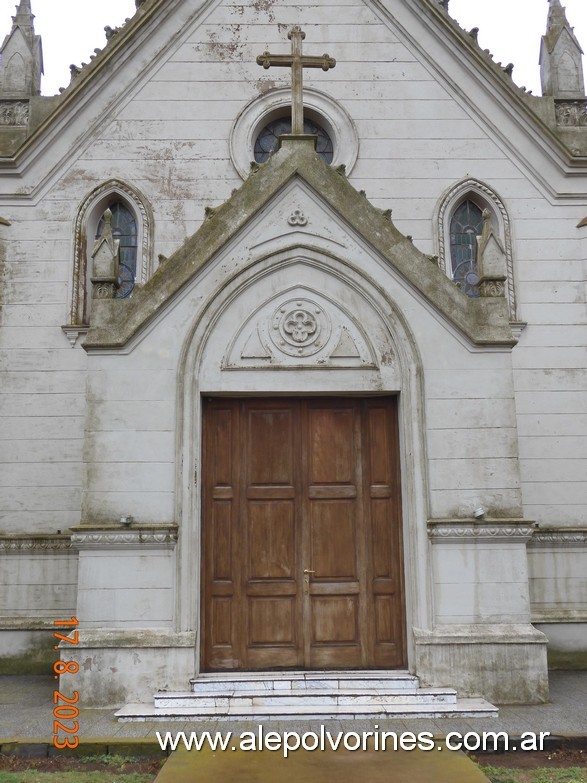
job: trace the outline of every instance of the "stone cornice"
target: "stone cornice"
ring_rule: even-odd
[[[61,535],[57,534],[53,535],[0,535],[0,554],[27,552],[73,552],[71,537],[68,535]]]
[[[513,518],[509,519],[484,519],[480,521],[461,519],[437,519],[428,521],[428,536],[434,544],[452,543],[456,540],[463,542],[498,541],[508,541],[525,542],[530,540],[537,527],[536,523],[524,519]]]
[[[77,550],[95,549],[173,549],[177,543],[178,531],[177,525],[168,524],[164,525],[154,524],[150,525],[133,525],[129,526],[113,525],[83,525],[72,528],[71,543]]]
[[[194,631],[176,632],[169,628],[127,629],[122,630],[94,629],[87,629],[81,628],[78,635],[79,639],[77,649],[131,648],[135,649],[142,648],[165,648],[194,647],[196,640],[196,635]]]
[[[50,617],[36,616],[29,616],[23,617],[15,615],[11,616],[0,616],[0,630],[18,631],[43,630],[48,630],[55,631],[56,627],[54,621],[58,614],[61,616],[73,615],[75,612],[75,606],[71,609],[61,610],[58,613],[52,612]]]
[[[547,547],[582,546],[587,546],[587,528],[554,528],[540,527],[533,535],[531,542],[531,547]]]

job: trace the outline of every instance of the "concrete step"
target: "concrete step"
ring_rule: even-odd
[[[246,720],[263,721],[288,719],[311,720],[326,720],[330,719],[347,720],[363,718],[375,719],[396,718],[404,719],[425,718],[491,717],[497,715],[497,708],[482,699],[458,699],[455,704],[406,704],[380,703],[376,704],[314,705],[295,704],[287,705],[238,705],[228,702],[222,706],[203,706],[197,707],[171,706],[164,708],[157,708],[152,704],[128,704],[115,714],[120,722],[161,722],[203,720],[225,721],[230,720]]]

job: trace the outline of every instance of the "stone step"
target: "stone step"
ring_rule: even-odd
[[[233,707],[278,706],[282,707],[295,706],[322,707],[364,705],[434,705],[438,704],[451,705],[456,704],[456,690],[443,688],[434,688],[420,689],[414,692],[395,692],[384,689],[352,689],[275,690],[239,691],[229,692],[225,690],[222,694],[202,693],[159,693],[154,696],[154,704],[157,709],[167,709],[176,707],[187,708],[214,707],[222,708]]]
[[[223,673],[203,674],[189,681],[191,690],[197,694],[212,693],[221,695],[230,692],[254,692],[280,690],[307,691],[316,689],[321,690],[356,690],[360,691],[381,689],[390,692],[416,692],[419,686],[418,678],[406,672],[372,670],[368,672],[330,671],[269,673],[265,672],[236,674],[232,673]]]
[[[158,692],[152,704],[129,704],[115,714],[120,721],[173,721],[205,719],[224,720],[318,719],[391,718],[485,717],[497,714],[497,709],[483,699],[459,699],[453,688],[421,688],[417,677],[403,671],[329,671],[306,672],[206,673],[190,681],[191,691],[178,693]]]
[[[197,707],[171,706],[164,708],[157,708],[152,704],[128,704],[115,714],[120,722],[163,722],[201,720],[225,721],[232,720],[246,720],[263,721],[288,719],[311,720],[350,720],[362,718],[377,719],[393,718],[406,719],[423,719],[471,717],[492,717],[497,715],[497,708],[482,699],[458,699],[455,704],[415,704],[380,703],[375,704],[319,705],[294,704],[286,705],[236,705],[229,702],[223,706],[201,706]]]

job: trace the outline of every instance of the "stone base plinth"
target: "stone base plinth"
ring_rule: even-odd
[[[456,688],[461,696],[478,695],[496,704],[533,704],[547,702],[549,693],[546,650],[547,642],[546,636],[529,624],[497,624],[493,625],[465,625],[441,626],[431,631],[414,629],[416,657],[416,672],[423,685],[448,686]]]
[[[150,630],[135,630],[130,632],[112,631],[79,631],[79,643],[74,648],[71,644],[60,650],[62,661],[75,661],[79,666],[79,671],[75,673],[66,672],[60,679],[60,691],[67,695],[74,689],[80,693],[79,704],[84,707],[118,707],[130,701],[150,701],[158,690],[184,690],[194,672],[195,662],[195,633],[175,633],[165,630]]]

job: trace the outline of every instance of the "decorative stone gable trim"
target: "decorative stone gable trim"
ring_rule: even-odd
[[[488,519],[478,522],[470,520],[454,519],[428,520],[428,536],[434,544],[448,543],[453,544],[457,540],[463,542],[510,541],[514,540],[518,542],[529,541],[537,528],[537,523],[521,519],[502,519],[498,520]]]
[[[0,536],[0,554],[13,554],[18,553],[41,552],[53,553],[58,552],[72,552],[72,546],[71,537],[67,535],[54,534],[56,535],[48,535],[30,536],[26,535],[6,536]]]
[[[403,236],[389,219],[376,208],[335,169],[324,162],[314,150],[314,136],[283,136],[281,148],[265,163],[254,168],[247,179],[224,204],[215,208],[198,230],[125,304],[124,310],[114,301],[102,300],[93,312],[91,327],[83,347],[87,352],[122,349],[151,322],[185,286],[231,242],[240,239],[239,234],[248,230],[249,221],[277,197],[283,187],[295,178],[310,190],[368,244],[384,263],[395,269],[414,290],[475,345],[512,347],[515,343],[510,327],[507,304],[503,297],[468,298],[416,248],[408,237]],[[226,272],[220,288],[227,285],[233,272]]]
[[[103,525],[99,526],[79,526],[72,529],[71,543],[77,550],[100,549],[174,549],[177,542],[178,530],[177,525],[142,525],[130,528],[126,526]]]

